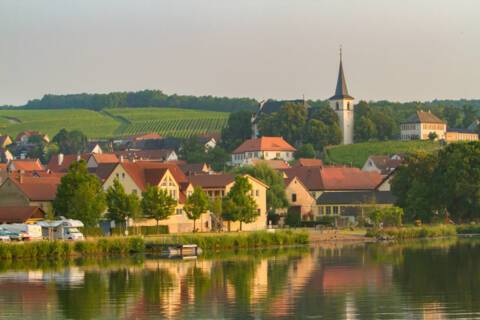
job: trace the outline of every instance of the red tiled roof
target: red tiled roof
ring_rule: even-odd
[[[300,158],[295,165],[295,166],[306,167],[322,167],[324,166],[323,161],[319,159],[301,158]]]
[[[24,171],[44,171],[45,169],[38,159],[26,159],[24,160],[13,160],[9,163],[10,169],[12,165],[14,169],[14,170],[19,171],[17,170]]]
[[[44,219],[45,213],[41,208],[37,207],[31,207],[27,206],[25,207],[0,207],[0,223],[23,223],[30,219]]]
[[[161,139],[164,138],[160,135],[156,133],[147,133],[143,134],[140,134],[129,136],[127,139],[134,141],[147,140]]]
[[[106,180],[107,179],[118,164],[116,163],[101,163],[95,168],[90,168],[88,169],[90,173],[96,175],[102,182]]]
[[[382,181],[382,176],[376,172],[364,172],[357,168],[339,167],[294,167],[289,169],[283,170],[290,179],[294,176],[297,176],[302,183],[311,191],[330,190],[374,190],[378,184]]]
[[[205,189],[212,188],[223,188],[234,181],[234,175],[225,173],[221,174],[202,174],[190,176],[189,179],[193,186],[199,186]]]
[[[285,141],[282,137],[263,137],[255,139],[250,139],[243,142],[238,148],[233,151],[233,153],[239,153],[261,151],[296,151],[296,149]]]
[[[30,201],[52,201],[55,199],[57,188],[61,180],[61,176],[52,174],[46,175],[47,174],[39,176],[31,176],[22,175],[21,177],[18,175],[13,175],[8,178],[4,183],[7,181],[11,181],[28,197]]]
[[[119,151],[115,152],[116,156],[119,157],[123,156],[124,159],[133,160],[164,160],[175,151],[168,149],[151,149],[147,150],[131,150]]]
[[[64,172],[68,171],[68,169],[73,162],[77,161],[79,155],[73,154],[69,154],[67,155],[63,155],[63,160],[61,164],[59,164],[59,155],[53,155],[47,165],[47,169],[52,171],[55,172]],[[90,155],[89,153],[85,153],[80,155],[80,159],[83,160],[87,161]]]
[[[341,167],[326,167],[321,170],[322,182],[325,190],[373,190],[382,180],[382,176],[377,172],[364,172],[357,168]]]
[[[429,111],[428,112],[422,111],[417,111],[412,115],[405,121],[402,123],[432,123],[445,124],[445,122]]]
[[[94,158],[97,164],[104,163],[117,163],[120,161],[115,153],[101,153],[103,154],[92,153],[91,156],[92,157]]]
[[[375,166],[380,170],[382,175],[386,175],[393,171],[399,166],[402,164],[403,160],[395,160],[390,158],[390,156],[384,155],[373,155],[369,157],[367,161],[372,161]]]

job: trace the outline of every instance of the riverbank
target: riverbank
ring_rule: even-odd
[[[427,238],[449,237],[457,235],[457,226],[451,225],[429,225],[425,226],[408,226],[391,228],[377,229],[371,229],[367,230],[366,236],[372,238],[390,240],[402,240],[406,239]]]
[[[280,246],[295,245],[304,245],[309,243],[309,234],[303,231],[275,230],[274,232],[263,231],[220,234],[193,234],[171,235],[152,237],[125,237],[95,238],[83,241],[72,242],[66,241],[39,241],[15,243],[0,243],[0,259],[62,259],[72,257],[82,257],[106,255],[124,255],[149,252],[149,248],[156,247],[151,244],[195,244],[205,251],[209,251]]]

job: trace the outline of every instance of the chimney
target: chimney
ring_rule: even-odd
[[[23,172],[19,170],[18,173],[19,171],[19,175],[18,180],[21,185],[23,182]]]
[[[59,153],[58,156],[58,166],[61,166],[63,164],[64,160],[64,155],[63,153]]]
[[[123,155],[120,155],[120,162],[123,163],[124,162],[124,158]]]
[[[76,161],[80,161],[81,160],[81,156],[82,155],[78,154],[77,155]]]

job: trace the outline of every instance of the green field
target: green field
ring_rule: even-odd
[[[228,119],[229,113],[168,108],[123,108],[119,109],[112,109],[104,111],[123,124],[116,130],[116,135],[130,135],[151,132],[155,132],[164,136],[187,137],[194,135],[220,132],[225,125]]]
[[[440,148],[440,144],[437,142],[414,140],[416,141],[385,141],[360,143],[349,145],[341,145],[328,147],[326,153],[325,160],[332,164],[342,164],[351,165],[357,167],[362,167],[369,155],[387,155],[397,153],[408,153],[421,150],[430,151]]]
[[[0,131],[14,137],[20,132],[27,130],[35,130],[48,134],[51,138],[62,128],[69,130],[81,130],[90,138],[101,138],[118,137],[141,133],[155,132],[164,136],[187,137],[193,135],[219,132],[226,124],[229,113],[167,108],[130,108],[128,109],[109,109],[99,112],[83,109],[31,110],[0,110]]]

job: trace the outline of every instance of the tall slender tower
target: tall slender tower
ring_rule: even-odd
[[[336,113],[339,119],[339,125],[341,129],[343,137],[343,144],[353,144],[354,114],[354,97],[350,96],[348,92],[342,64],[342,50],[340,47],[340,59],[339,72],[336,87],[335,94],[329,100],[330,106]]]

